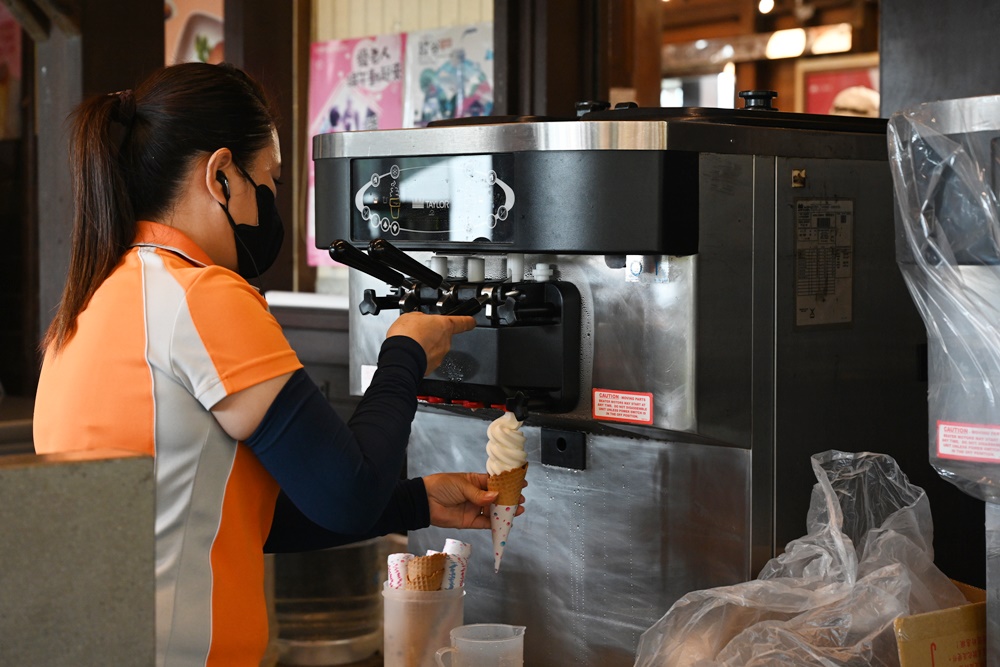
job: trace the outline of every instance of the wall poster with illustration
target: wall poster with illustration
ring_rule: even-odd
[[[806,113],[844,115],[868,117],[880,117],[879,80],[879,62],[877,53],[840,56],[826,56],[799,60],[795,66],[796,96],[796,111]]]
[[[406,127],[424,127],[432,121],[463,117],[487,116],[492,113],[494,98],[493,86],[494,82],[493,25],[488,22],[475,25],[453,27],[409,33],[407,42],[404,123]]]

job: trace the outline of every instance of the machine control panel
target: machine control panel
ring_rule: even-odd
[[[515,239],[509,217],[517,201],[513,186],[514,157],[509,154],[422,157],[367,158],[354,160],[351,166],[352,211],[351,224],[351,241],[366,242],[380,237],[396,241],[509,244]]]

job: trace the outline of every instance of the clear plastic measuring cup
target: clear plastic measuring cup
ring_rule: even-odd
[[[473,624],[456,627],[450,632],[451,646],[440,649],[436,654],[436,659],[440,667],[523,667],[523,646],[525,627],[502,624]],[[450,659],[446,664],[445,655]]]

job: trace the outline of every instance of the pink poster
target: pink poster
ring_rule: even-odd
[[[311,47],[311,59],[309,93],[309,144],[307,236],[307,258],[310,266],[333,265],[326,251],[315,248],[315,196],[314,165],[312,159],[312,136],[328,132],[402,128],[404,34],[380,36],[313,43]]]

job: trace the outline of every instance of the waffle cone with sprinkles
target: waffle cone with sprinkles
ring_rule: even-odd
[[[495,502],[498,505],[518,505],[522,490],[528,464],[526,463],[519,468],[505,471],[497,475],[490,475],[488,482],[488,490],[498,492],[498,496]]]

